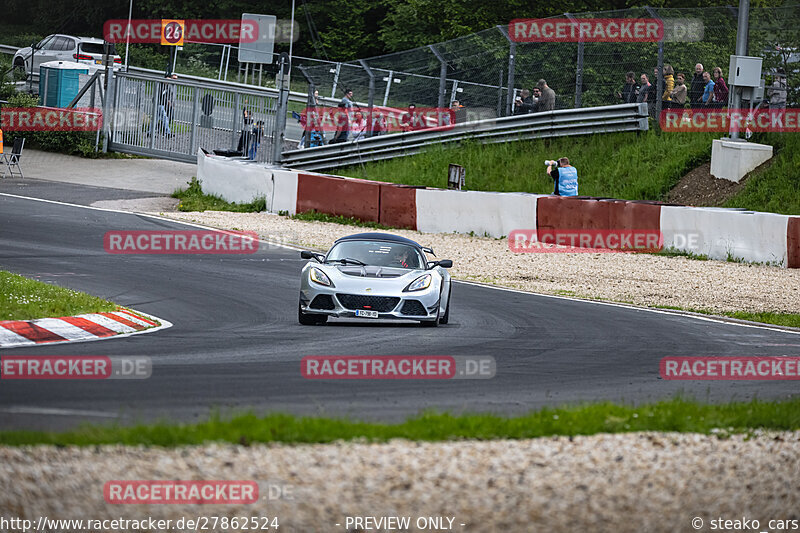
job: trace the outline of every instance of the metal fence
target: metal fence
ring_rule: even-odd
[[[276,97],[257,90],[239,87],[227,89],[208,85],[192,80],[173,80],[138,74],[117,72],[115,79],[115,101],[110,127],[109,148],[117,151],[185,161],[194,161],[199,148],[212,151],[242,152],[242,157],[261,162],[271,162],[273,141],[275,137]]]

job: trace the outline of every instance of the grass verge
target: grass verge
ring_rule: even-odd
[[[800,328],[800,314],[790,313],[764,312],[734,311],[715,311],[704,309],[687,308],[675,306],[653,306],[657,308],[673,310],[716,316],[723,316],[743,320],[768,324]]]
[[[746,209],[792,215],[800,215],[800,138],[797,134],[786,133],[780,134],[759,135],[751,140],[773,146],[775,154],[770,164],[749,176],[743,190],[725,204],[726,207],[737,207]]]
[[[221,442],[247,445],[253,443],[326,443],[342,440],[365,439],[376,443],[398,438],[420,441],[442,441],[466,439],[521,439],[560,435],[568,436],[643,431],[689,432],[707,434],[747,433],[757,429],[778,430],[795,430],[800,428],[800,398],[781,401],[754,400],[747,402],[714,405],[681,398],[633,407],[606,402],[561,408],[545,408],[520,417],[504,417],[486,414],[454,415],[443,413],[427,413],[398,424],[369,423],[318,417],[300,417],[284,414],[276,414],[260,417],[249,413],[225,420],[217,415],[201,423],[178,425],[163,423],[130,427],[110,427],[86,426],[76,430],[62,433],[15,431],[0,432],[0,445],[28,445],[39,444],[84,446],[107,444],[174,446]]]
[[[640,200],[664,200],[668,191],[689,171],[709,159],[713,134],[693,133],[661,133],[649,131],[643,133],[627,132],[545,139],[483,145],[470,141],[459,144],[439,145],[418,155],[372,163],[340,169],[337,174],[406,184],[446,188],[448,164],[452,163],[466,166],[466,183],[469,190],[519,192],[551,194],[554,182],[545,175],[544,160],[567,156],[580,174],[580,194],[585,195]]]
[[[266,199],[262,197],[257,199],[250,203],[243,203],[241,204],[227,201],[218,196],[203,193],[200,182],[193,176],[186,189],[178,189],[171,196],[181,201],[177,207],[179,211],[204,211],[208,210],[221,211],[244,212],[260,212],[266,210]]]
[[[0,320],[29,320],[41,318],[69,316],[83,313],[108,312],[116,310],[118,306],[111,302],[91,295],[61,287],[29,279],[6,271],[0,271]]]

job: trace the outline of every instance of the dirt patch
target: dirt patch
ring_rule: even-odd
[[[763,170],[772,161],[767,161],[749,173],[737,183],[724,179],[719,179],[712,176],[710,172],[710,163],[706,163],[696,168],[684,176],[672,190],[667,194],[667,202],[672,203],[704,207],[720,207],[742,190],[750,176]]]
[[[724,179],[719,179],[712,176],[710,172],[710,163],[706,163],[686,174],[668,194],[668,202],[687,205],[716,207],[721,206],[729,199],[736,195],[743,188],[747,177],[737,183]]]

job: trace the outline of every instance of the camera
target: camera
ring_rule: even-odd
[[[558,165],[558,161],[556,160],[545,160],[544,164],[547,166],[556,166]]]

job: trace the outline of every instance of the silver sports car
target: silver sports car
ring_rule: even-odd
[[[326,254],[303,251],[300,257],[311,260],[302,269],[298,318],[301,325],[324,324],[329,317],[345,317],[375,319],[404,319],[417,321],[432,327],[449,322],[451,291],[451,277],[445,269],[452,266],[452,260],[427,260],[426,252],[434,256],[433,250],[406,238],[384,233],[360,233],[338,239]]]

